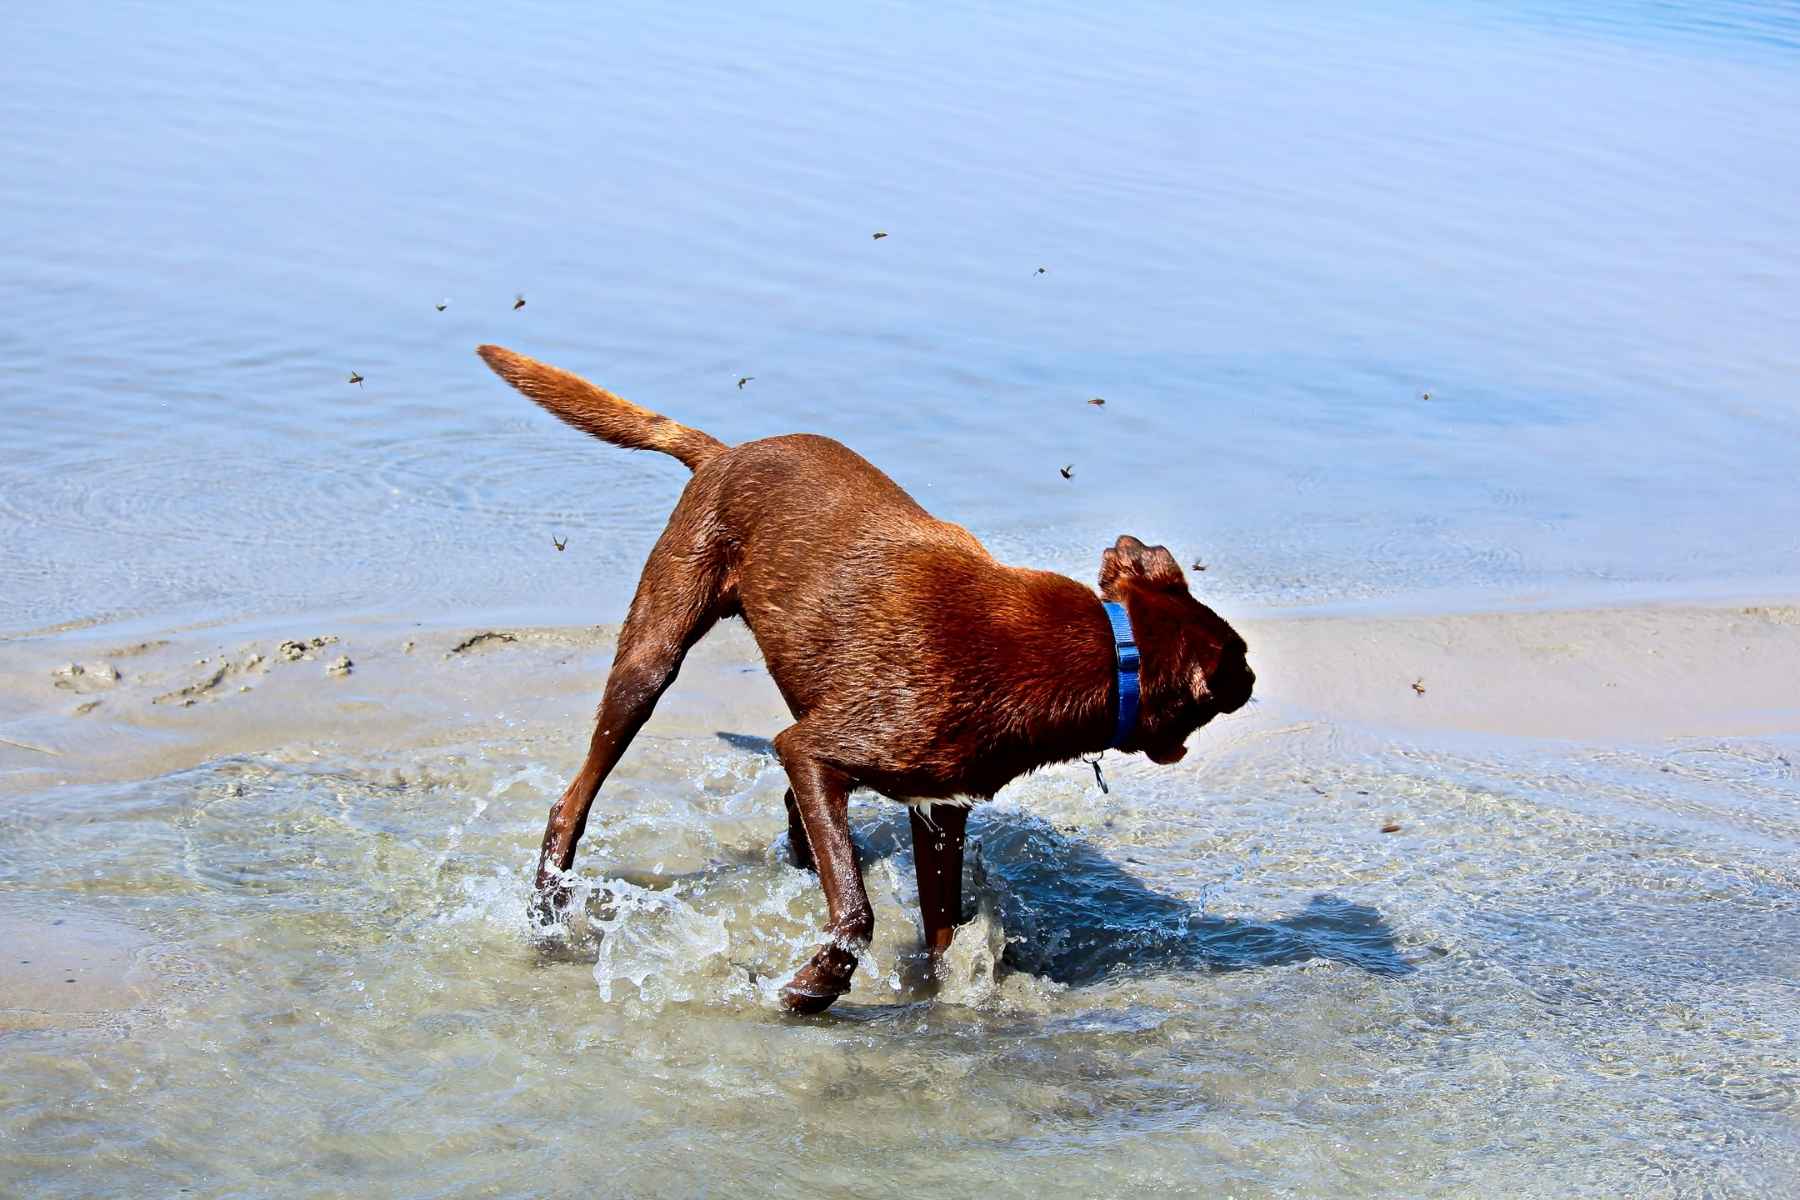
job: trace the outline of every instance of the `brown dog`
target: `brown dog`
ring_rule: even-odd
[[[999,564],[966,529],[935,519],[871,464],[834,440],[802,433],[729,446],[555,368],[487,344],[477,352],[497,374],[557,417],[614,445],[670,453],[694,472],[646,565],[621,632],[586,761],[551,811],[536,875],[540,910],[551,915],[568,900],[564,881],[596,793],[675,676],[687,651],[722,617],[743,617],[796,721],[772,740],[791,784],[785,796],[794,859],[816,870],[827,898],[829,939],[784,989],[785,1004],[795,1012],[820,1012],[845,991],[874,924],[846,821],[848,795],[858,785],[909,803],[927,948],[935,957],[947,949],[960,916],[960,882],[967,807],[1027,771],[1115,745],[1163,764],[1178,762],[1194,729],[1248,701],[1254,681],[1242,637],[1191,594],[1172,554],[1124,535],[1101,556],[1100,597],[1067,576]],[[1141,700],[1133,727],[1115,738],[1118,649],[1102,599],[1124,605],[1141,655]]]

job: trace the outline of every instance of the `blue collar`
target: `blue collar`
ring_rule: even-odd
[[[1134,730],[1140,698],[1140,656],[1128,614],[1123,604],[1112,602],[1103,602],[1113,635],[1116,663],[1116,728],[1109,748],[1120,748]]]

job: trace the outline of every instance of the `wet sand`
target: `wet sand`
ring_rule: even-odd
[[[83,913],[78,908],[47,909],[33,904],[0,903],[0,941],[6,958],[0,961],[0,1037],[10,1030],[98,1020],[157,1000],[153,971],[144,966],[142,956],[149,939],[129,925]]]
[[[556,762],[575,763],[606,673],[617,627],[436,629],[303,623],[263,637],[189,632],[136,641],[82,632],[0,641],[0,794],[24,795],[49,786],[142,778],[241,753],[304,757],[463,742],[502,726],[530,737]],[[1753,736],[1800,732],[1800,604],[1760,603],[1410,616],[1240,618],[1260,680],[1254,709],[1202,731],[1195,745],[1293,720],[1313,720],[1409,733],[1436,731],[1524,738],[1653,741],[1695,736]],[[773,735],[788,719],[746,628],[728,621],[697,647],[649,726],[650,732],[687,737],[717,728]],[[347,658],[352,669],[335,675],[332,666]]]

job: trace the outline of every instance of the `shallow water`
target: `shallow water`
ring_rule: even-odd
[[[198,5],[42,7],[15,15],[0,93],[0,215],[0,404],[0,631],[147,613],[201,620],[270,613],[527,611],[542,622],[614,618],[682,479],[678,465],[590,444],[501,387],[468,352],[490,339],[550,358],[733,441],[801,429],[838,435],[1007,557],[1092,575],[1099,549],[1125,528],[1211,562],[1208,590],[1233,602],[1663,590],[1800,581],[1800,490],[1793,486],[1800,281],[1800,107],[1792,103],[1800,25],[1783,5],[1387,6],[1354,14],[1053,6],[952,15],[905,3],[840,17],[808,4],[747,13],[727,5],[573,20],[560,6],[511,5],[504,18],[414,5],[321,5],[290,13]]]
[[[881,1196],[970,1187],[1000,1195],[1097,1195],[1144,1187],[1238,1195],[1776,1196],[1800,1177],[1799,814],[1793,802],[1800,742],[1706,742],[1651,749],[1551,750],[1493,743],[1395,746],[1314,726],[1223,728],[1192,771],[1118,766],[1104,803],[1074,767],[1034,778],[973,818],[969,926],[940,996],[920,980],[904,818],[886,802],[854,806],[880,926],[871,957],[831,1017],[798,1023],[778,1016],[774,988],[810,950],[824,912],[814,882],[782,861],[781,772],[765,754],[710,737],[649,739],[599,800],[582,867],[604,935],[539,952],[524,937],[526,856],[560,777],[512,740],[315,766],[245,758],[131,785],[65,789],[0,822],[0,883],[7,905],[127,924],[145,938],[138,1007],[6,1036],[0,1172],[21,1195],[69,1196],[191,1188],[201,1194],[790,1195],[803,1186]]]
[[[1126,529],[1210,563],[1200,590],[1229,613],[1309,603],[1400,609],[1800,589],[1796,308],[1800,306],[1800,21],[1781,5],[1467,5],[1229,14],[1153,6],[982,11],[692,8],[577,19],[555,5],[511,5],[504,19],[414,5],[50,7],[12,14],[0,102],[0,621],[9,685],[0,701],[0,1027],[0,1193],[26,1195],[881,1195],[1780,1196],[1800,1177],[1800,748],[1791,704],[1757,714],[1769,737],[1566,742],[1386,730],[1263,705],[1206,730],[1180,770],[1111,763],[1108,799],[1074,766],[1028,779],[973,817],[969,917],[941,988],[922,975],[902,816],[874,802],[854,807],[880,927],[853,994],[817,1021],[780,1017],[774,991],[814,944],[823,901],[783,860],[782,775],[757,742],[781,722],[652,725],[602,795],[581,861],[586,919],[547,949],[527,938],[524,887],[547,803],[563,786],[605,655],[572,633],[553,651],[583,660],[582,697],[492,700],[475,672],[392,683],[401,651],[358,644],[341,738],[281,727],[267,669],[243,669],[189,711],[145,698],[217,668],[52,689],[52,667],[136,639],[263,639],[377,621],[438,629],[614,619],[684,476],[673,462],[596,446],[531,409],[468,353],[489,339],[549,358],[731,441],[799,429],[838,435],[1007,558],[1092,577],[1099,547]],[[120,762],[159,763],[228,724],[235,752],[174,772]],[[56,748],[117,742],[87,776]]]

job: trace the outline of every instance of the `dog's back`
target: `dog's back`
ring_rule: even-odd
[[[868,706],[887,715],[872,727],[906,730],[915,750],[925,749],[938,725],[927,710],[954,711],[963,698],[961,682],[995,666],[983,642],[996,629],[1039,626],[1022,608],[1044,609],[1046,600],[1092,604],[1087,590],[1059,576],[1002,565],[963,527],[935,518],[879,469],[840,443],[825,437],[801,433],[744,443],[708,461],[691,481],[680,506],[713,515],[735,610],[750,625],[772,674],[798,717],[824,704]],[[1045,611],[1037,615],[1054,628],[1067,614]]]

